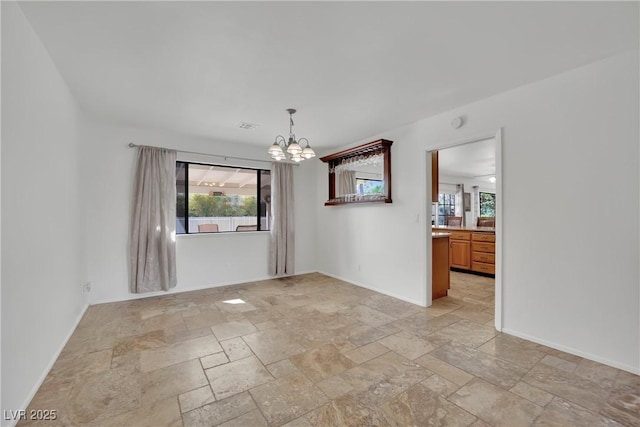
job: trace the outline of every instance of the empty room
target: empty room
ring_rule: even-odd
[[[1,301],[0,402],[3,426],[452,426],[640,426],[640,2],[310,2],[2,1],[1,6]]]

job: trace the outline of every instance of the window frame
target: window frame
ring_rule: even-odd
[[[455,212],[448,215],[444,214],[440,214],[439,211],[440,207],[446,208],[448,206],[450,211],[455,211],[455,193],[440,193],[439,191],[438,196],[437,208],[436,204],[432,204],[432,217],[435,218],[437,214],[438,224],[433,224],[439,226],[444,226],[446,222],[447,217],[455,216]],[[449,196],[450,203],[440,203],[440,197],[441,195],[445,196]],[[442,221],[442,224],[439,223]],[[442,198],[445,199],[446,197]]]
[[[184,226],[185,232],[179,234],[176,229],[176,236],[189,236],[207,234],[205,235],[216,234],[239,233],[244,234],[250,232],[266,232],[270,231],[269,223],[267,226],[269,228],[263,230],[260,218],[260,204],[261,196],[262,176],[263,172],[267,172],[271,175],[271,169],[267,169],[243,166],[233,166],[222,164],[208,163],[176,160],[176,170],[180,164],[185,165],[185,181],[184,185],[185,203],[185,224]],[[253,231],[238,231],[234,230],[213,232],[190,232],[189,227],[189,198],[190,194],[189,189],[189,165],[211,166],[216,167],[232,169],[238,169],[254,171],[257,179],[256,186],[256,220],[257,230]],[[177,200],[179,192],[176,191],[176,208],[177,206]],[[178,187],[178,181],[176,176],[176,190]],[[176,214],[176,222],[180,218]]]
[[[360,178],[356,177],[356,182],[357,183],[357,181],[373,181],[380,182],[382,186],[383,190],[383,192],[381,193],[369,193],[374,195],[377,194],[384,194],[384,180],[382,179],[363,178]],[[358,188],[357,185],[357,184],[356,184],[356,188]]]

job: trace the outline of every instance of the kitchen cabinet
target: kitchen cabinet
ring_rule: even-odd
[[[439,188],[439,176],[438,155],[438,151],[432,151],[431,154],[431,173],[432,195],[432,202],[434,203],[438,202]]]
[[[450,267],[454,269],[493,275],[495,274],[495,233],[493,228],[487,227],[461,227],[442,226],[431,229],[435,232],[446,232],[450,233],[449,243],[450,249]]]
[[[451,267],[469,270],[471,267],[470,247],[471,243],[471,232],[460,230],[451,230],[450,243],[450,263]]]
[[[462,240],[451,240],[450,245],[450,261],[451,267],[459,268],[464,269],[471,269],[470,250],[470,242]]]
[[[471,270],[474,271],[490,274],[495,274],[495,234],[481,233],[472,233],[471,251],[472,255],[472,261]]]
[[[449,235],[446,233],[433,233],[432,238],[432,300],[443,297],[448,295],[448,290],[450,286],[449,246]]]

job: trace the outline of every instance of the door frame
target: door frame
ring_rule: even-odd
[[[425,262],[423,269],[424,282],[426,286],[424,298],[425,306],[432,306],[432,230],[430,226],[432,218],[431,213],[431,152],[493,138],[495,142],[496,180],[496,190],[495,255],[495,330],[502,331],[503,309],[503,282],[502,267],[503,263],[502,236],[503,213],[502,192],[503,173],[502,168],[502,127],[494,131],[463,139],[439,142],[424,151],[424,177],[422,181],[425,186],[422,192],[424,198],[422,206],[426,227],[423,227],[423,250]]]

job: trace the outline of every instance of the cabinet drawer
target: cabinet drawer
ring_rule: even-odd
[[[495,236],[494,234],[482,233],[473,233],[472,236],[472,240],[475,241],[491,242],[495,242]]]
[[[476,262],[480,262],[494,264],[495,262],[495,254],[491,253],[483,252],[475,252],[475,250],[472,254],[472,261]]]
[[[455,240],[467,240],[467,241],[471,240],[471,233],[465,232],[455,231],[451,231],[450,239]]]
[[[491,274],[495,274],[495,265],[493,264],[488,264],[480,262],[473,262],[472,265],[472,270],[474,271],[486,273]]]
[[[472,244],[472,251],[475,252],[482,252],[495,253],[495,244],[493,243],[477,242],[473,241]]]

